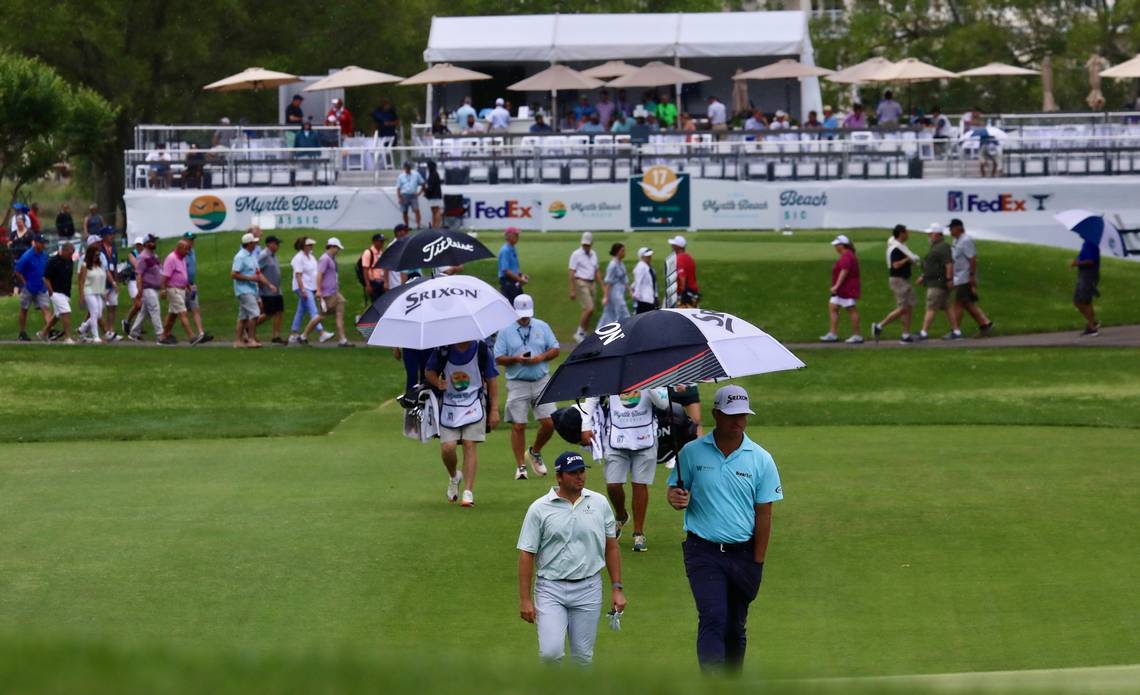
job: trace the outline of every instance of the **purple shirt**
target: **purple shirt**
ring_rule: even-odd
[[[150,249],[146,249],[137,256],[136,272],[142,281],[142,287],[145,289],[159,289],[161,286],[161,281],[162,271],[161,264],[154,253]]]
[[[595,106],[595,110],[597,111],[599,118],[599,123],[604,127],[608,127],[611,118],[615,109],[615,104],[611,101],[599,101]]]
[[[325,253],[320,257],[317,268],[320,281],[318,289],[318,294],[322,297],[335,295],[338,291],[339,287],[337,271],[337,265],[335,259]]]
[[[166,279],[166,283],[167,287],[188,289],[189,281],[186,263],[184,258],[179,257],[177,253],[172,251],[165,259],[161,273]]]

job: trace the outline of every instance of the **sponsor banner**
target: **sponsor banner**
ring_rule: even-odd
[[[629,204],[630,210],[629,227],[635,229],[661,229],[690,228],[691,210],[689,174],[678,172],[670,166],[661,164],[649,167],[640,175],[632,176],[629,180]]]
[[[163,237],[177,236],[189,231],[200,232],[244,230],[257,220],[263,222],[269,217],[275,229],[310,228],[330,230],[354,230],[393,227],[400,218],[394,189],[368,188],[318,187],[300,189],[240,188],[188,191],[128,191],[124,198],[130,237],[148,233]],[[426,205],[423,212],[430,218]]]
[[[1121,218],[1126,227],[1140,227],[1140,197],[1134,195],[1140,178],[1129,176],[864,181],[756,182],[689,178],[666,167],[651,167],[645,174],[624,182],[574,185],[447,186],[444,193],[464,195],[468,215],[464,225],[477,230],[499,230],[511,226],[538,231],[626,230],[632,228],[750,229],[891,227],[900,223],[916,228],[960,218],[977,237],[1079,248],[1079,238],[1054,221],[1053,214],[1077,207]],[[129,235],[152,233],[168,238],[187,232],[233,231],[247,228],[256,219],[271,218],[278,228],[313,228],[327,230],[390,229],[401,220],[394,188],[309,187],[217,189],[206,191],[129,191],[125,197]],[[424,220],[431,219],[425,200],[419,200]]]

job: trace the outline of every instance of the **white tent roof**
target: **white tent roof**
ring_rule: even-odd
[[[429,63],[445,63],[602,61],[614,59],[636,60],[732,57],[793,56],[806,65],[814,65],[814,54],[808,30],[808,17],[803,11],[753,12],[529,15],[433,18],[424,60]],[[805,78],[801,83],[801,106],[804,113],[822,108],[817,78]]]
[[[539,61],[581,61],[685,57],[799,56],[811,49],[806,16],[803,12],[722,12],[714,13],[532,15],[433,18],[424,60],[428,62]]]

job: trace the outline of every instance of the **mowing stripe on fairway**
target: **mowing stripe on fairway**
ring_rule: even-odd
[[[994,671],[851,678],[812,679],[798,682],[830,689],[864,688],[898,690],[909,690],[961,692],[1026,690],[1056,692],[1135,692],[1140,682],[1140,664],[1128,665],[1011,671]]]

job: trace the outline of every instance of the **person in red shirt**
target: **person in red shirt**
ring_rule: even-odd
[[[700,296],[697,281],[695,261],[686,251],[687,241],[683,236],[678,235],[668,241],[674,251],[676,267],[678,307],[695,308],[699,305]]]
[[[860,322],[856,303],[860,296],[860,281],[859,266],[854,246],[846,235],[840,234],[831,243],[840,257],[832,267],[829,307],[829,332],[819,338],[821,342],[835,342],[839,340],[837,333],[840,307],[846,308],[852,325],[852,335],[843,342],[850,344],[860,344],[864,342],[860,329]]]
[[[347,109],[339,98],[332,99],[332,105],[326,116],[326,122],[331,125],[335,124],[339,126],[341,134],[346,137],[354,134],[353,118],[351,112]]]
[[[41,222],[39,216],[39,208],[38,203],[33,202],[30,207],[27,214],[31,222],[30,226],[33,233],[38,234],[41,230]]]

